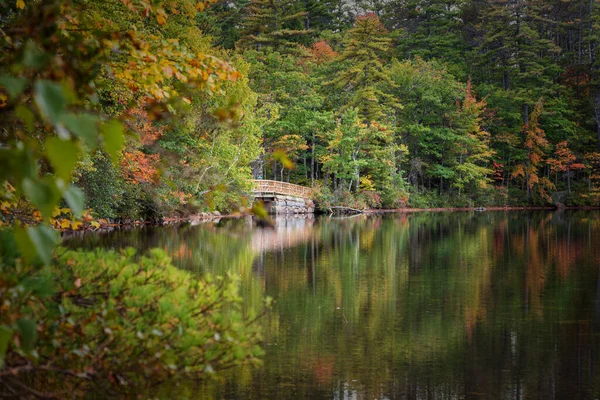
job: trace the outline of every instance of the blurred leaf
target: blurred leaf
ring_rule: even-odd
[[[268,213],[266,209],[264,207],[264,203],[260,201],[255,203],[254,203],[251,209],[252,214],[260,218],[268,218]]]
[[[115,120],[110,121],[105,123],[101,126],[101,130],[104,142],[104,148],[109,154],[114,164],[118,163],[120,152],[124,143],[124,132],[123,125],[119,122]]]
[[[73,185],[70,185],[67,190],[63,191],[63,196],[65,200],[77,218],[80,218],[83,211],[85,197],[83,192],[77,187]]]
[[[35,92],[34,97],[36,104],[44,116],[50,119],[51,122],[56,125],[60,120],[66,108],[66,98],[61,85],[50,81],[42,80],[37,80],[34,85]]]
[[[23,58],[22,62],[26,67],[30,67],[36,69],[41,68],[45,64],[48,59],[48,57],[37,45],[34,40],[28,40],[24,47]]]
[[[2,368],[4,364],[4,360],[8,347],[8,345],[12,337],[13,332],[12,331],[9,327],[3,325],[1,326],[0,327],[0,368]]]
[[[21,339],[21,348],[26,352],[31,352],[34,348],[37,338],[36,323],[28,319],[18,319],[17,322],[17,326],[20,333]]]
[[[6,88],[7,91],[11,100],[15,100],[23,91],[27,85],[27,79],[20,77],[16,77],[6,74],[2,74],[0,77],[0,85]]]
[[[294,168],[294,164],[283,151],[279,150],[272,152],[272,158],[278,161],[282,164],[284,168],[288,169],[292,169]]]
[[[15,228],[15,235],[20,252],[25,260],[30,263],[38,256],[44,264],[49,265],[51,261],[54,248],[58,241],[58,237],[55,231],[51,228],[45,225],[39,225],[35,227],[19,228]]]
[[[35,116],[29,108],[21,104],[16,107],[15,111],[15,115],[23,121],[28,132],[32,132],[34,127],[35,120]]]
[[[46,153],[49,160],[55,171],[56,175],[66,181],[70,180],[71,174],[77,162],[78,158],[79,149],[76,143],[70,140],[62,140],[57,137],[49,137],[46,142]]]
[[[63,119],[66,128],[74,135],[82,139],[87,146],[92,148],[97,145],[97,127],[98,119],[96,116],[89,114],[82,114],[78,115],[72,114],[67,114]]]
[[[50,272],[46,271],[46,273],[33,275],[26,278],[20,283],[25,289],[30,291],[37,297],[42,298],[49,297],[55,294],[56,290],[54,286],[56,276]]]
[[[60,198],[60,194],[53,181],[48,179],[42,180],[34,180],[26,177],[23,181],[23,190],[28,199],[39,209],[45,218],[50,218]]]

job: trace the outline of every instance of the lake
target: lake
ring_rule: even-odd
[[[339,218],[279,218],[275,230],[253,227],[251,220],[224,220],[220,222],[82,234],[66,240],[66,246],[87,248],[131,246],[140,249],[159,247],[166,249],[179,267],[200,274],[224,275],[229,272],[240,276],[246,308],[258,308],[266,295],[276,299],[273,308],[258,322],[264,327],[264,366],[232,371],[224,381],[206,386],[191,384],[167,389],[171,398],[276,399],[592,399],[600,397],[600,213],[577,211],[549,212],[474,212],[421,213]]]

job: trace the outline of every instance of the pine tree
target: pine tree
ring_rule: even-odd
[[[386,32],[378,17],[372,13],[356,18],[355,26],[349,30],[344,51],[338,60],[341,64],[341,69],[336,78],[326,83],[343,91],[344,95],[342,111],[355,106],[359,111],[359,115],[368,121],[373,121],[383,115],[385,107],[400,107],[393,97],[381,90],[381,85],[395,86],[392,81],[383,70],[384,66],[384,57],[389,51],[391,44],[391,39],[385,36]]]
[[[238,47],[244,50],[249,49],[263,50],[269,48],[284,53],[301,53],[300,45],[296,40],[300,37],[309,33],[304,27],[302,20],[308,13],[298,9],[298,3],[290,0],[253,0],[246,8],[246,12],[241,24],[240,34],[242,38],[236,43]]]
[[[522,113],[523,123],[527,124],[531,105],[540,97],[554,95],[557,88],[555,79],[561,71],[554,62],[553,55],[561,51],[554,43],[540,33],[539,21],[544,19],[548,12],[546,2],[539,0],[495,0],[487,1],[475,0],[474,4],[479,3],[480,10],[477,28],[480,35],[476,54],[479,59],[477,67],[480,72],[480,79],[492,83],[499,82],[508,96],[520,103]]]
[[[457,67],[452,71],[462,74],[466,74],[465,61],[467,49],[464,37],[463,11],[465,0],[395,0],[387,3],[382,20],[385,26],[395,30],[399,30],[402,34],[398,40],[397,54],[401,57],[411,58],[418,56],[426,60],[437,59],[442,60]]]

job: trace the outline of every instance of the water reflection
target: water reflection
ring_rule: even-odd
[[[278,300],[273,309],[263,320],[267,356],[261,369],[237,371],[224,383],[208,388],[191,386],[169,392],[196,398],[206,398],[467,399],[591,399],[600,396],[599,344],[600,318],[600,214],[593,212],[529,213],[488,212],[484,213],[424,213],[383,217],[360,217],[341,219],[279,219],[275,230],[254,229],[250,221],[231,221],[194,227],[186,226],[115,232],[104,235],[88,235],[72,241],[68,245],[89,247],[102,246],[164,247],[180,267],[201,273],[223,274],[228,272],[241,275],[247,307],[255,307],[266,294]]]

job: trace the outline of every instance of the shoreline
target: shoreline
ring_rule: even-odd
[[[387,209],[371,209],[363,210],[359,213],[353,213],[350,215],[365,215],[370,216],[388,214],[408,214],[424,212],[477,212],[500,211],[600,211],[600,206],[570,207],[534,206],[508,206],[506,207],[457,207],[435,208],[409,208]],[[186,217],[167,217],[159,221],[134,221],[123,223],[113,223],[102,224],[97,228],[84,227],[83,229],[73,230],[69,228],[56,230],[62,233],[73,232],[96,231],[118,228],[130,228],[146,226],[152,227],[174,225],[184,223],[198,224],[219,221],[223,219],[240,219],[250,217],[254,215],[237,213],[230,214],[210,213],[205,213],[198,215],[194,215]],[[270,217],[300,217],[328,215],[327,213],[305,213],[303,214],[285,214],[273,215]]]
[[[499,207],[495,206],[493,207],[453,207],[431,208],[414,208],[380,209],[369,209],[363,210],[360,214],[369,215],[401,213],[434,212],[475,212],[498,211],[561,211],[565,210],[586,211],[596,211],[600,210],[600,206],[568,207],[540,206],[515,206]],[[223,219],[239,219],[254,216],[251,214],[243,214],[239,213],[225,214],[219,214],[205,213],[205,215],[196,215],[185,217],[165,217],[161,222],[143,221],[135,221],[131,223],[123,223],[119,224],[115,223],[104,225],[108,227],[150,225],[160,226],[186,222],[205,222]],[[311,215],[316,216],[328,214],[315,212],[316,213],[288,214],[277,214],[271,215],[272,217],[283,216],[304,216]]]

